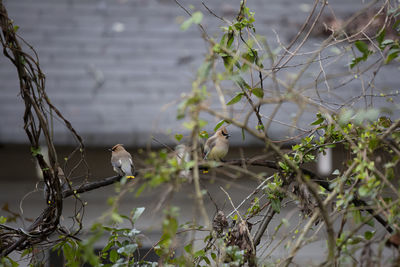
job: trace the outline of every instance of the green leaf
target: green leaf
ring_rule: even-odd
[[[321,117],[319,118],[310,124],[313,125],[317,125],[321,124],[324,120],[324,119],[325,118]]]
[[[281,202],[279,198],[274,198],[276,199],[271,199],[271,205],[274,211],[278,213],[280,213]]]
[[[17,25],[16,24],[13,28],[15,33],[19,30],[19,26]]]
[[[226,69],[229,73],[232,72],[233,67],[231,66],[233,66],[232,61],[233,60],[231,56],[223,56],[222,59],[223,59],[224,65]]]
[[[193,21],[192,17],[188,19],[182,23],[180,28],[182,28],[180,29],[184,31],[186,30],[192,25]]]
[[[183,135],[181,134],[175,134],[175,138],[179,143],[180,141],[183,137]]]
[[[400,49],[393,49],[393,48],[389,50],[387,58],[385,60],[385,64],[386,64],[390,63],[393,59],[397,58],[399,53],[400,53]]]
[[[118,259],[119,257],[117,251],[113,249],[113,250],[110,251],[110,253],[109,258],[112,263],[115,263]]]
[[[212,66],[212,62],[211,61],[207,61],[203,63],[198,70],[198,76],[201,81],[202,81],[206,80],[210,72]]]
[[[241,99],[244,94],[243,92],[240,92],[228,102],[227,105],[232,105],[240,101]]]
[[[219,121],[216,125],[214,129],[214,132],[218,130],[225,122],[225,120],[220,120],[222,121]]]
[[[0,216],[0,224],[5,224],[7,220],[7,218],[3,216]]]
[[[366,61],[369,55],[373,52],[368,49],[368,45],[365,42],[361,41],[357,41],[356,40],[355,45],[359,51],[363,54],[361,57],[353,58],[351,63],[350,64],[350,68],[352,68],[358,64],[358,63],[362,61]]]
[[[200,24],[203,18],[203,14],[199,11],[195,12],[192,15],[192,17],[193,23],[198,24]]]
[[[367,230],[364,234],[365,239],[368,240],[369,240],[374,236],[375,232],[368,231]]]
[[[184,249],[189,255],[191,253],[192,249],[192,244],[191,243],[187,245],[184,247]]]
[[[356,224],[358,224],[362,222],[362,218],[361,213],[359,210],[356,210],[352,212],[353,214],[353,219]]]
[[[132,222],[135,223],[138,218],[142,215],[145,209],[145,207],[137,207],[139,208],[135,208],[133,211]]]
[[[379,34],[376,39],[376,41],[377,41],[380,48],[382,51],[384,48],[384,46],[382,44],[384,40],[385,35],[386,33],[384,28]]]
[[[249,87],[245,81],[241,76],[237,75],[234,75],[229,78],[236,83],[241,89],[244,89]]]
[[[201,249],[202,250],[199,250],[194,253],[194,257],[200,257],[201,255],[201,257],[205,256],[205,251]]]
[[[264,96],[264,92],[262,88],[253,88],[252,91],[253,94],[259,98],[261,98],[261,100]]]
[[[114,221],[120,223],[124,222],[123,221],[123,219],[118,213],[114,212],[113,212],[111,216],[111,217],[113,220]]]
[[[359,40],[355,42],[355,46],[356,46],[358,50],[364,54],[367,54],[369,52],[368,47],[368,45],[364,42]]]
[[[359,195],[362,197],[364,197],[368,195],[370,191],[368,187],[366,185],[362,185],[364,186],[361,186],[358,190]]]
[[[245,140],[245,131],[242,127],[241,131],[242,133],[242,140]]]
[[[286,163],[280,161],[279,163],[278,161],[279,166],[285,171],[288,171],[289,169],[289,168]]]
[[[223,36],[222,36],[219,44],[220,46],[224,46],[226,41],[227,34],[223,34]]]
[[[118,249],[118,253],[121,254],[131,255],[135,252],[138,247],[138,245],[136,244],[129,244],[125,246]]]
[[[211,256],[214,261],[216,261],[217,257],[215,253],[214,254],[212,251]]]
[[[234,34],[233,33],[229,33],[228,38],[229,36],[227,43],[227,48],[230,48],[234,40]]]
[[[20,257],[21,259],[24,258],[24,257],[32,252],[32,248],[27,248],[29,249],[26,249],[22,252]]]

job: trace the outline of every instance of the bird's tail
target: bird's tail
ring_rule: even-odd
[[[133,165],[130,161],[126,160],[127,161],[122,161],[121,168],[121,169],[124,173],[127,178],[134,178],[133,174],[134,170],[134,166]]]

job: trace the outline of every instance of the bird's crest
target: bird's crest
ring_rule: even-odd
[[[121,144],[118,144],[114,145],[111,149],[112,151],[116,151],[117,149],[121,147],[122,149],[123,147],[123,145]]]

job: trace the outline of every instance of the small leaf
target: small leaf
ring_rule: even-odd
[[[23,251],[23,252],[20,257],[21,259],[24,258],[24,257],[32,252],[32,249],[30,248],[26,249]]]
[[[367,230],[364,234],[365,239],[368,240],[369,240],[374,236],[375,232],[368,231]]]
[[[274,211],[278,213],[280,213],[281,202],[280,201],[277,197],[276,199],[271,199],[271,205]]]
[[[234,34],[233,33],[229,33],[228,38],[229,36],[227,43],[227,48],[230,48],[234,40]]]
[[[116,250],[112,250],[111,249],[109,258],[112,263],[115,263],[118,259],[119,258],[118,254]]]
[[[219,121],[216,125],[214,129],[214,132],[218,130],[225,122],[225,120],[220,120],[222,121]]]
[[[212,66],[212,62],[211,61],[207,61],[203,63],[198,70],[198,76],[201,81],[204,81],[208,76],[210,72]]]
[[[388,39],[384,40],[381,44],[384,46],[391,45],[395,42],[394,41],[390,39]]]
[[[227,105],[231,105],[236,103],[239,102],[244,94],[245,93],[241,92],[239,93],[228,102]]]
[[[365,61],[365,57],[364,56],[362,57],[353,58],[350,64],[350,68],[352,68],[356,66],[356,65],[362,61]]]
[[[321,117],[319,118],[310,124],[313,125],[317,125],[321,124],[324,120],[324,119],[325,118]]]
[[[216,261],[217,257],[215,253],[214,254],[212,251],[211,256],[214,261]]]
[[[135,208],[133,211],[132,222],[135,223],[137,219],[141,216],[145,209],[144,207],[138,207],[140,208]]]
[[[260,124],[256,126],[256,129],[260,131],[264,130],[264,125]]]
[[[245,81],[241,76],[237,75],[234,75],[229,78],[236,83],[241,89],[245,89],[245,88],[249,87]]]
[[[359,40],[355,42],[355,45],[360,52],[364,54],[364,55],[369,53],[368,46],[365,42]]]
[[[123,218],[117,213],[113,212],[115,213],[112,213],[111,217],[113,220],[114,221],[120,223],[124,222],[123,221]]]
[[[383,50],[383,48],[384,48],[382,44],[384,40],[385,34],[385,29],[383,29],[379,34],[376,39],[381,50]]]
[[[226,41],[227,34],[224,34],[221,39],[219,44],[221,45],[219,46],[224,46]]]
[[[386,59],[385,60],[385,64],[386,64],[390,63],[393,59],[397,58],[399,53],[400,53],[400,49],[390,49],[388,53],[388,55]]]
[[[125,253],[127,255],[132,255],[136,250],[138,246],[137,244],[129,244],[125,246],[118,249],[118,253],[122,254]]]
[[[264,96],[264,92],[262,88],[253,88],[252,91],[253,94],[259,98],[261,98],[261,100]]]
[[[175,139],[179,142],[183,137],[183,135],[181,134],[175,134]]]
[[[197,24],[201,23],[201,22],[203,18],[203,14],[199,11],[195,12],[192,15],[193,23]]]
[[[358,190],[359,195],[362,197],[363,197],[367,196],[370,190],[369,189],[367,186],[363,185],[364,186],[361,186]]]
[[[186,30],[192,25],[193,21],[192,17],[188,19],[182,23],[180,28],[182,28],[180,29],[184,31]]]
[[[190,254],[192,250],[192,244],[189,244],[185,246],[184,249],[186,252]]]
[[[203,257],[205,255],[205,251],[201,249],[201,250],[196,251],[193,256],[196,257],[201,257],[199,256]]]
[[[7,220],[7,218],[3,216],[0,216],[0,224],[5,224]]]

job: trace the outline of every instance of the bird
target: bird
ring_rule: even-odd
[[[109,149],[112,153],[111,159],[111,163],[113,167],[113,169],[117,174],[121,176],[125,176],[128,178],[134,178],[134,174],[135,170],[131,154],[125,150],[125,149],[122,144],[118,144]]]
[[[227,155],[229,148],[229,140],[228,140],[230,136],[227,131],[225,126],[220,129],[220,130],[216,131],[214,135],[207,139],[207,140],[204,146],[204,159],[219,161],[222,161],[225,156]]]

